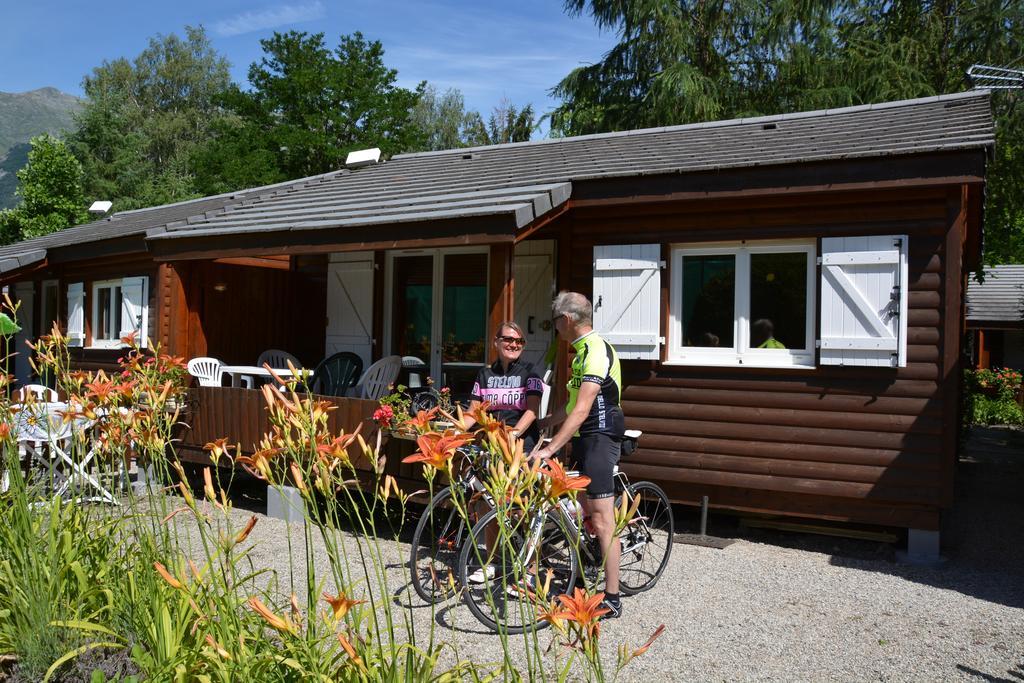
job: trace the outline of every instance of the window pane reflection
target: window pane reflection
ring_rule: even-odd
[[[733,347],[735,343],[734,336],[734,317],[736,256],[732,255],[683,256],[683,345],[690,347]]]
[[[807,288],[807,253],[751,253],[750,316],[750,348],[755,349],[804,349],[806,345]]]
[[[394,317],[392,347],[399,356],[415,356],[426,364],[430,364],[432,311],[433,256],[402,256],[394,259],[394,298],[393,313]]]
[[[487,314],[487,254],[453,254],[444,256],[444,269],[442,324],[442,359],[445,381],[457,398],[469,393],[478,370],[476,364],[485,363]]]

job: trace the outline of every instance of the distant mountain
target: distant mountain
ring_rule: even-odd
[[[81,109],[82,103],[80,99],[51,87],[44,88],[22,93],[10,93],[0,92],[0,208],[10,208],[16,204],[15,190],[17,185],[16,172],[26,164],[29,148],[28,141],[33,137],[45,132],[60,136],[73,127],[73,115]]]

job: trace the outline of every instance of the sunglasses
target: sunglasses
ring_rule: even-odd
[[[508,344],[521,346],[525,345],[526,341],[525,339],[520,337],[504,336],[499,336],[495,339],[502,342]]]

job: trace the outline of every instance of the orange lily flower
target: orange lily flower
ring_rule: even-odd
[[[473,418],[476,422],[478,430],[489,433],[493,433],[503,426],[502,422],[498,420],[489,412],[490,402],[485,401],[481,403],[474,409],[468,412],[468,416]]]
[[[571,491],[584,490],[590,482],[590,478],[584,475],[569,476],[560,462],[556,459],[549,459],[543,471],[547,478],[548,485],[547,495],[554,500]]]
[[[205,637],[206,642],[216,651],[218,655],[225,659],[230,660],[232,659],[231,655],[214,639],[212,635],[208,634]]]
[[[604,593],[597,593],[588,597],[584,590],[576,588],[572,596],[564,595],[559,595],[558,600],[569,615],[567,619],[576,622],[588,637],[595,637],[599,631],[599,618],[611,610],[599,607],[604,597]]]
[[[358,433],[358,429],[351,433],[339,435],[326,444],[321,444],[316,447],[319,454],[347,463],[351,460],[346,448],[356,439]]]
[[[573,614],[559,607],[555,601],[547,604],[545,608],[538,608],[538,620],[545,621],[552,625],[557,631],[563,631],[566,622],[572,620]]]
[[[409,463],[422,462],[437,469],[443,469],[453,456],[457,448],[473,440],[473,434],[449,432],[442,434],[432,432],[420,436],[417,441],[420,451],[403,459],[402,463]]]
[[[254,596],[249,598],[248,603],[251,608],[258,614],[273,628],[281,632],[295,633],[295,626],[287,616],[283,617],[274,614],[264,603]]]
[[[338,595],[333,597],[327,593],[323,593],[324,600],[331,606],[333,619],[336,620],[343,618],[350,610],[354,605],[363,604],[367,601],[361,600],[352,600],[347,598],[344,593],[339,591]]]
[[[340,644],[354,664],[362,668],[364,668],[363,660],[358,655],[352,645],[344,635],[338,632],[337,637]]]
[[[277,448],[264,448],[254,452],[252,456],[236,456],[235,462],[242,465],[252,474],[258,478],[265,480],[269,479],[270,471],[270,459],[279,452]]]
[[[228,443],[228,439],[224,437],[215,440],[204,445],[204,450],[210,452],[210,456],[215,464],[220,460],[221,456],[229,453],[231,447]]]
[[[90,395],[101,401],[107,400],[110,396],[118,391],[118,385],[112,381],[107,379],[104,371],[100,370],[94,381],[86,384],[85,387]]]
[[[235,545],[243,542],[247,539],[257,522],[257,516],[252,515],[244,528],[236,536],[234,540]]]
[[[153,566],[168,585],[175,589],[183,589],[184,585],[170,573],[162,563],[158,562],[154,562]]]
[[[216,493],[213,485],[211,472],[209,467],[205,467],[203,470],[204,488],[204,494],[206,499],[210,501],[216,501]]]
[[[665,624],[662,624],[656,629],[645,644],[639,648],[633,651],[632,656],[635,657],[639,656],[645,653],[657,638],[661,636],[665,629]]]
[[[421,410],[417,412],[416,417],[410,418],[406,424],[420,434],[424,434],[430,431],[430,423],[436,416],[440,408],[436,406],[429,410]]]

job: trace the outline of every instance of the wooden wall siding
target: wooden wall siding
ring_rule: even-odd
[[[957,434],[961,292],[960,253],[965,227],[961,187],[794,198],[790,197],[698,203],[685,210],[646,206],[635,212],[628,207],[578,210],[564,228],[560,245],[560,287],[591,293],[594,244],[675,243],[882,234],[909,234],[908,365],[901,369],[820,366],[814,370],[683,367],[648,361],[623,361],[626,426],[644,431],[640,450],[625,464],[629,474],[659,481],[675,501],[695,503],[708,494],[712,505],[743,510],[922,528],[937,528],[939,508],[950,503]],[[671,287],[671,272],[664,272],[663,288]]]
[[[487,362],[494,362],[497,358],[497,351],[494,345],[490,343],[490,338],[497,333],[497,327],[503,322],[512,318],[514,307],[513,255],[515,246],[511,243],[491,245],[489,255],[489,303],[490,307],[487,330],[485,332],[485,347],[487,351]]]
[[[110,372],[118,368],[117,359],[125,354],[122,349],[92,349],[87,346],[91,343],[92,287],[93,282],[138,275],[149,277],[148,302],[148,334],[155,342],[160,332],[157,312],[160,305],[157,268],[149,258],[117,256],[107,260],[83,263],[54,263],[38,269],[27,279],[34,281],[35,295],[33,329],[39,334],[47,334],[49,330],[40,330],[42,282],[46,280],[59,280],[57,317],[63,329],[67,330],[67,289],[70,282],[83,282],[85,295],[83,304],[85,315],[86,347],[71,349],[71,360],[75,368],[89,371],[102,370]]]
[[[189,427],[182,430],[178,447],[181,460],[209,463],[209,458],[202,447],[216,439],[226,437],[231,444],[240,444],[243,453],[251,453],[256,445],[270,429],[265,400],[261,391],[241,388],[195,387],[189,391],[187,414],[182,418]],[[335,397],[319,397],[336,405],[337,409],[330,413],[328,425],[332,433],[352,432],[362,423],[361,434],[370,442],[376,438],[377,429],[371,418],[373,412],[378,406],[377,402],[359,399]],[[361,453],[354,443],[348,452],[354,458]]]
[[[175,264],[174,268],[188,268],[183,272],[189,321],[188,334],[193,344],[189,356],[210,355],[227,363],[240,364],[253,364],[261,352],[269,348],[279,348],[294,354],[308,367],[314,367],[324,356],[324,331],[326,323],[326,267],[315,273],[203,263]],[[223,285],[224,291],[216,291],[219,285]]]

